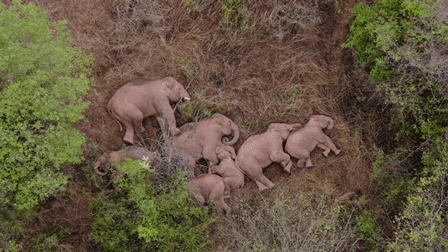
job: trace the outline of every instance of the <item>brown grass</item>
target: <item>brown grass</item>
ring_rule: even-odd
[[[245,32],[238,24],[235,28],[220,26],[222,1],[198,0],[196,6],[189,6],[188,1],[168,0],[151,1],[139,0],[50,0],[34,2],[46,10],[51,20],[67,19],[76,45],[93,54],[95,61],[93,77],[99,95],[89,94],[84,98],[92,103],[85,113],[86,118],[78,125],[78,129],[100,146],[101,151],[121,149],[124,132],[120,132],[117,123],[107,114],[106,104],[118,88],[134,78],[160,79],[166,76],[172,76],[185,86],[190,85],[188,91],[191,95],[201,93],[206,99],[202,102],[192,101],[199,108],[222,113],[230,118],[239,126],[241,133],[236,149],[251,135],[262,133],[268,124],[274,122],[305,123],[311,114],[328,114],[336,120],[335,128],[328,133],[337,146],[343,150],[342,155],[325,158],[317,150],[311,154],[315,168],[311,170],[293,168],[290,177],[284,173],[276,163],[264,170],[266,175],[278,187],[262,195],[268,198],[275,197],[277,190],[287,190],[289,198],[294,199],[295,193],[318,192],[330,195],[333,199],[356,202],[360,194],[375,203],[375,186],[371,181],[369,168],[373,160],[371,148],[377,136],[373,128],[375,118],[348,116],[347,111],[354,111],[358,109],[344,107],[354,92],[351,85],[358,77],[353,72],[353,62],[350,52],[339,48],[349,33],[345,25],[351,15],[346,9],[354,6],[355,0],[338,1],[339,15],[333,1],[318,1],[254,0],[244,1],[243,7],[251,13],[249,27]],[[245,188],[234,191],[229,205],[238,200],[250,201],[258,192],[254,182],[246,180]],[[142,137],[149,143],[154,139],[159,139],[160,130],[154,118],[147,118],[144,123],[146,130]],[[176,111],[177,126],[193,120]],[[95,158],[85,154],[87,167]],[[214,232],[214,239],[221,241],[221,234]]]

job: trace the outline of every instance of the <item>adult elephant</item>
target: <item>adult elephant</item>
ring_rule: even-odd
[[[310,156],[311,152],[316,146],[324,150],[322,153],[326,158],[332,150],[336,155],[340,154],[341,150],[337,148],[333,142],[321,129],[326,129],[331,130],[334,126],[334,121],[331,117],[324,115],[312,115],[309,120],[304,126],[304,127],[292,133],[288,138],[286,142],[285,149],[291,156],[298,159],[297,164],[298,167],[303,167],[304,165],[308,168],[313,168]]]
[[[235,144],[239,137],[239,130],[236,124],[231,120],[222,114],[216,113],[210,117],[203,121],[197,123],[190,123],[186,124],[180,128],[181,133],[175,136],[173,140],[173,147],[176,151],[180,151],[186,154],[189,161],[190,176],[195,177],[194,171],[195,161],[204,158],[208,160],[211,166],[219,163],[219,160],[216,154],[216,149],[218,146],[225,150],[230,151],[232,155],[232,159],[236,157],[235,150],[231,145]],[[228,139],[232,136],[231,140]]]
[[[254,135],[248,138],[239,149],[235,163],[237,167],[244,171],[247,176],[256,182],[260,192],[267,189],[274,187],[274,183],[264,176],[261,170],[274,162],[280,163],[285,171],[289,173],[292,163],[288,154],[284,153],[283,148],[283,143],[288,137],[291,132],[298,127],[302,125],[300,124],[271,123],[268,127],[266,132],[258,135]]]
[[[133,144],[134,140],[134,131],[141,132],[145,130],[142,123],[143,119],[150,116],[155,116],[162,130],[163,134],[167,134],[169,130],[173,136],[180,131],[176,128],[176,122],[171,104],[182,99],[190,100],[190,97],[184,87],[172,77],[167,77],[162,79],[153,81],[141,80],[135,80],[121,87],[108,102],[107,109],[111,116],[116,119],[122,132],[122,127],[121,122],[126,128],[126,132],[123,140],[128,143]],[[169,125],[168,129],[164,126],[167,124]]]

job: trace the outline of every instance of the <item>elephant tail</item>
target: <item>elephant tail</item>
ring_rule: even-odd
[[[107,110],[111,117],[114,118],[115,121],[119,124],[120,130],[121,131],[123,131],[121,123],[117,118],[111,109],[107,108]]]
[[[234,162],[235,166],[237,169],[238,170],[242,173],[242,174],[247,176],[245,172],[239,167],[236,161],[236,159]]]
[[[103,176],[107,174],[107,170],[106,172],[103,172],[99,171],[99,166],[100,168],[101,162],[99,161],[97,161],[94,166],[94,169],[95,173],[101,176]]]

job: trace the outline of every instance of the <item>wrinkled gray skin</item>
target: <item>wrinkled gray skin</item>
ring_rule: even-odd
[[[183,125],[180,129],[181,133],[175,136],[173,140],[173,147],[175,151],[180,151],[186,154],[189,161],[190,176],[194,178],[195,176],[194,172],[195,162],[203,157],[209,161],[211,166],[219,163],[219,159],[216,155],[216,147],[219,147],[230,152],[234,159],[236,155],[234,148],[230,146],[236,143],[239,137],[239,130],[236,124],[231,120],[222,114],[216,113],[210,117],[203,121],[198,122],[196,127],[195,123],[190,123]],[[229,135],[233,137],[231,141],[228,140]]]
[[[102,172],[98,169],[101,168],[106,169],[112,166],[113,163],[116,162],[119,164],[123,163],[127,157],[128,158],[134,160],[138,160],[144,157],[148,157],[152,164],[154,162],[154,158],[151,152],[145,148],[141,147],[130,146],[118,151],[107,152],[102,155],[94,165],[94,170],[97,175],[103,176],[107,174],[107,172]],[[114,188],[118,191],[122,191],[118,186],[114,184]],[[119,172],[117,171],[116,177],[120,176]]]
[[[209,172],[219,174],[224,180],[225,187],[224,196],[225,198],[229,198],[231,189],[236,188],[242,188],[244,185],[244,175],[242,171],[235,166],[235,162],[230,152],[223,149],[217,146],[216,151],[217,156],[220,161],[219,165],[211,166]]]
[[[171,77],[167,77],[162,79],[153,81],[141,80],[135,80],[121,87],[108,102],[107,109],[111,116],[116,119],[122,132],[122,127],[121,122],[126,128],[126,132],[123,141],[130,144],[134,144],[134,131],[141,132],[145,130],[142,123],[143,119],[150,116],[155,116],[162,130],[162,134],[168,134],[169,129],[173,136],[180,131],[176,128],[176,122],[173,109],[171,103],[177,102],[183,98],[190,101],[190,96],[181,84]],[[168,128],[164,126],[168,124]]]
[[[260,192],[264,190],[269,189],[276,185],[263,175],[262,170],[273,162],[280,163],[285,171],[289,173],[292,163],[288,154],[284,153],[283,148],[283,143],[288,137],[291,132],[302,124],[293,124],[271,123],[268,127],[266,132],[259,135],[254,135],[248,138],[239,149],[237,157],[235,161],[236,166],[243,170],[245,174],[256,182]]]
[[[205,202],[213,201],[216,205],[222,207],[227,214],[230,212],[231,208],[225,203],[223,194],[225,186],[223,180],[220,176],[212,174],[200,174],[196,179],[192,180],[187,184],[187,188],[195,197],[202,205]]]
[[[304,165],[308,168],[313,168],[313,165],[311,161],[310,154],[316,146],[324,150],[322,153],[326,158],[332,150],[336,155],[340,154],[341,150],[337,148],[330,138],[321,130],[327,128],[325,129],[331,130],[334,126],[334,121],[331,117],[323,115],[312,115],[307,123],[300,129],[290,134],[286,142],[285,151],[293,157],[298,158],[297,165],[299,167],[303,167]]]

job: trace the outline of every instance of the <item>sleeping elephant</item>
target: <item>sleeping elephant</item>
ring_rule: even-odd
[[[239,149],[237,157],[235,161],[236,166],[243,170],[247,176],[255,181],[260,191],[272,188],[275,185],[270,180],[263,175],[262,170],[273,162],[280,163],[285,171],[289,173],[292,165],[289,155],[283,152],[283,143],[294,129],[302,125],[300,124],[271,123],[268,127],[266,132],[259,135],[254,135],[248,138]]]
[[[239,169],[235,166],[235,162],[230,152],[223,149],[217,146],[216,151],[217,156],[220,161],[219,165],[211,166],[209,172],[219,174],[224,180],[225,187],[224,196],[225,198],[229,198],[231,189],[236,188],[242,188],[244,185],[244,175],[243,171]]]
[[[190,192],[194,194],[195,198],[199,200],[203,204],[204,202],[213,201],[216,205],[220,206],[224,209],[226,213],[230,212],[231,208],[225,203],[223,194],[225,186],[223,180],[220,176],[212,174],[201,174],[195,179],[188,182],[187,187]]]
[[[335,144],[332,141],[327,135],[325,135],[322,129],[326,128],[330,131],[334,126],[334,121],[331,117],[323,115],[312,115],[309,120],[304,126],[304,127],[293,133],[289,136],[286,142],[285,149],[291,156],[298,159],[297,164],[298,167],[302,167],[305,165],[308,169],[313,167],[310,156],[311,152],[316,146],[324,150],[322,154],[327,157],[331,150],[337,155],[340,154],[341,150],[336,148]]]
[[[171,77],[167,77],[162,79],[153,81],[141,80],[135,80],[121,87],[108,102],[107,109],[110,114],[118,123],[122,132],[122,127],[121,122],[126,128],[126,132],[123,141],[132,144],[134,143],[134,129],[141,133],[145,130],[142,123],[143,119],[150,116],[155,116],[162,130],[162,134],[167,134],[169,130],[173,136],[179,131],[176,127],[176,122],[171,104],[182,99],[190,100],[190,96],[181,84]],[[166,124],[170,126],[167,129],[165,126]]]
[[[111,167],[114,162],[120,164],[124,162],[126,158],[134,160],[138,160],[144,158],[142,157],[147,157],[149,161],[153,164],[154,162],[154,157],[148,149],[141,147],[130,146],[118,151],[107,152],[102,155],[97,161],[94,165],[94,170],[97,175],[103,176],[107,174],[107,172],[102,172],[98,169],[101,167],[104,169]],[[118,191],[122,191],[118,186],[114,184],[113,187]],[[120,176],[119,172],[117,171],[116,177]]]
[[[195,178],[194,170],[195,162],[203,157],[209,161],[211,166],[219,163],[219,160],[216,155],[216,147],[219,147],[230,152],[234,159],[236,156],[234,148],[230,146],[236,143],[239,137],[239,130],[236,124],[231,120],[222,114],[216,113],[210,117],[203,121],[198,122],[197,125],[194,123],[190,123],[183,125],[180,129],[181,133],[175,136],[173,140],[173,147],[176,151],[180,151],[186,154],[189,161],[190,176]],[[232,136],[232,140],[229,140],[228,136]]]

